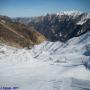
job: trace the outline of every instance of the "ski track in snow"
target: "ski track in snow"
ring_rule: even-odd
[[[19,90],[90,90],[90,70],[86,69],[86,68],[83,64],[84,62],[89,63],[90,61],[90,56],[83,55],[85,54],[83,53],[87,52],[87,47],[89,48],[88,51],[90,51],[90,32],[87,33],[79,37],[74,37],[76,38],[71,39],[67,42],[65,44],[60,42],[52,42],[46,41],[39,45],[35,45],[31,50],[27,50],[26,48],[22,49],[13,48],[2,44],[0,46],[0,87],[7,86],[15,86],[19,87]]]

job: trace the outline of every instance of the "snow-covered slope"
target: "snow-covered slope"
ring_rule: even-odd
[[[58,62],[56,61],[61,62],[70,63],[74,62],[74,64],[77,62],[84,60],[86,60],[86,58],[89,58],[83,54],[88,51],[87,50],[86,48],[89,47],[90,49],[90,41],[89,43],[90,38],[90,34],[89,32],[79,37],[74,38],[65,43],[57,42],[48,42],[48,41],[41,44],[37,46],[37,45],[32,49],[33,53],[33,56],[38,59],[40,60],[40,59],[44,61],[45,61]]]
[[[90,32],[87,32],[87,33],[81,36],[70,39],[69,41],[65,43],[57,42],[52,42],[46,41],[39,45],[35,45],[31,50],[27,50],[26,48],[22,49],[13,48],[2,44],[0,44],[0,87],[17,87],[18,89],[19,90],[90,90],[90,63]]]
[[[77,22],[77,25],[83,25],[89,18],[90,20],[90,14],[89,13],[85,15],[81,18],[81,20]]]

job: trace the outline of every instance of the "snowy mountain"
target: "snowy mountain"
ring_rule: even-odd
[[[69,15],[75,17],[80,16],[78,15],[82,14],[82,12],[75,10],[71,10],[73,11],[62,11],[59,13],[56,14],[59,15]]]
[[[11,90],[15,89],[16,87],[16,90],[90,90],[90,14],[88,13],[83,13],[76,11],[65,11],[67,12],[62,12],[55,14],[48,14],[44,16],[28,18],[18,18],[12,19],[8,17],[4,16],[0,16],[0,90],[4,88],[11,88]],[[26,46],[22,48],[16,47],[12,47],[11,42],[15,43],[13,44],[14,45],[19,44],[23,47],[23,43],[18,43],[23,41]],[[33,47],[29,47],[31,44],[28,45],[28,49],[26,44],[30,42],[28,40],[28,39],[34,43]],[[33,31],[30,27],[34,28],[34,33]],[[36,41],[41,43],[37,44],[36,45]],[[4,42],[11,43],[8,45]]]
[[[90,90],[90,31],[88,31],[88,32],[78,37],[75,37],[71,39],[65,43],[59,42],[60,41],[54,42],[46,41],[38,45],[36,45],[31,49],[28,50],[27,48],[19,49],[2,44],[0,44],[0,85],[8,87],[9,86],[13,87],[17,87],[20,90]]]
[[[65,42],[71,38],[76,37],[90,30],[90,13],[84,13],[77,11],[66,11],[62,12],[54,14],[48,14],[44,16],[34,17],[36,18],[32,17],[34,18],[18,18],[14,19],[14,21],[18,21],[25,24],[29,26],[32,26],[38,31],[48,38],[48,40],[53,41],[60,41]]]

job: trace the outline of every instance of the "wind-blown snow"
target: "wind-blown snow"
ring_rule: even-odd
[[[76,37],[72,39],[65,43],[57,42],[52,42],[46,41],[39,45],[35,45],[31,50],[27,50],[26,48],[22,49],[13,48],[2,44],[0,46],[0,87],[8,86],[15,87],[19,87],[19,90],[90,90],[90,67],[88,67],[89,65],[90,59],[90,55],[86,55],[83,53],[88,52],[90,52],[90,32],[87,32],[87,33],[79,37]]]

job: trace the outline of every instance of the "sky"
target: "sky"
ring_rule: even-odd
[[[90,0],[0,0],[0,15],[4,15],[12,17],[28,17],[37,16],[44,15],[48,13],[50,14],[53,13],[59,13],[61,11],[68,11],[77,10],[83,12],[90,12]]]

